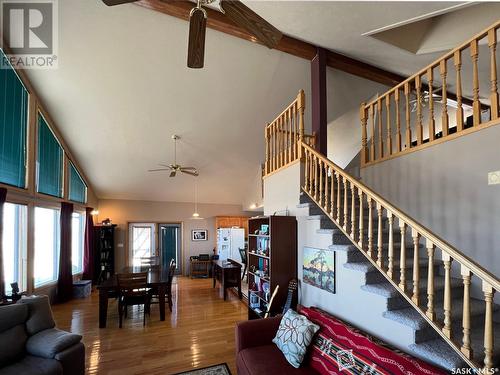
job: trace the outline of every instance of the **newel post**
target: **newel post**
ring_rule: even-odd
[[[299,117],[299,151],[298,153],[299,159],[302,159],[303,152],[302,151],[302,145],[304,142],[304,122],[305,100],[305,94],[303,90],[301,89],[298,94],[297,98]]]
[[[361,161],[361,166],[363,167],[368,161],[367,135],[367,111],[365,107],[366,103],[362,103],[360,107],[360,116],[362,131],[362,140]]]

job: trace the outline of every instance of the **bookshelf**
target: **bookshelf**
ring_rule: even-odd
[[[269,299],[278,284],[279,286],[278,292],[272,304],[270,315],[272,316],[282,312],[282,308],[285,303],[288,291],[288,282],[293,278],[297,278],[297,222],[295,216],[261,216],[249,219],[248,254],[248,278],[249,288],[248,319],[254,319],[263,318]],[[262,286],[264,282],[269,284],[269,294],[264,293]],[[297,300],[296,294],[293,301]],[[251,303],[255,301],[255,306]]]
[[[116,224],[111,225],[98,225],[94,227],[95,252],[94,255],[94,279],[98,285],[114,275],[114,235]]]

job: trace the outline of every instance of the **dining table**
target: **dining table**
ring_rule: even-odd
[[[154,288],[158,290],[159,298],[160,321],[165,321],[165,297],[170,280],[169,279],[169,266],[134,266],[123,268],[120,273],[127,274],[133,273],[148,272],[146,288]],[[99,293],[99,328],[105,328],[107,323],[108,299],[118,297],[118,287],[117,276],[115,274],[97,286]]]

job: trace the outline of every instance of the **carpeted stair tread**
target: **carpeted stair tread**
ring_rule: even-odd
[[[440,367],[450,370],[460,368],[468,368],[468,366],[460,356],[442,338],[436,339],[417,344],[410,345],[409,348],[413,353]]]
[[[365,285],[360,288],[363,290],[383,296],[389,298],[397,296],[401,296],[403,298],[398,290],[388,281],[387,282]],[[421,295],[427,293],[427,278],[421,278],[419,281],[419,289]],[[437,291],[444,290],[444,278],[437,278],[434,283],[435,292]],[[461,287],[462,285],[462,280],[458,278],[451,278],[451,284],[452,288]],[[413,281],[409,279],[406,283],[406,290],[411,291],[413,287]]]
[[[383,312],[383,316],[389,319],[397,321],[416,330],[422,329],[426,327],[428,323],[413,307]],[[470,299],[471,317],[476,317],[484,314],[485,310],[485,305],[484,301],[476,299]],[[462,320],[461,319],[463,308],[463,298],[452,299],[452,321]],[[438,304],[435,306],[436,320],[442,322],[444,318],[444,311],[442,305]],[[498,306],[494,307],[498,309]]]

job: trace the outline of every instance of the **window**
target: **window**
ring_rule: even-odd
[[[26,146],[28,103],[28,93],[15,71],[9,64],[3,52],[0,49],[0,57],[2,60],[0,72],[0,140],[0,182],[18,187],[25,188],[26,178]]]
[[[58,277],[59,249],[59,233],[60,235],[59,211],[54,209],[35,207],[35,227],[34,270],[35,287],[52,282],[56,281]]]
[[[149,257],[154,256],[155,250],[155,224],[149,223],[135,223],[129,225],[130,252],[132,261],[132,266],[141,266],[141,257]]]
[[[85,222],[85,214],[77,212],[72,213],[72,275],[77,274],[83,272],[83,254],[84,244]]]
[[[69,164],[70,168],[69,181],[69,199],[72,201],[82,203],[86,203],[87,193],[87,187],[84,181],[71,161]]]
[[[41,114],[39,112],[38,119],[38,146],[37,169],[37,191],[46,194],[58,197],[62,197],[63,189],[62,190],[63,168],[63,149],[52,132],[49,126]]]
[[[6,295],[11,293],[11,283],[17,282],[19,287],[20,291],[26,291],[27,285],[27,219],[27,206],[9,203],[5,203],[3,217],[3,255],[4,277]]]

